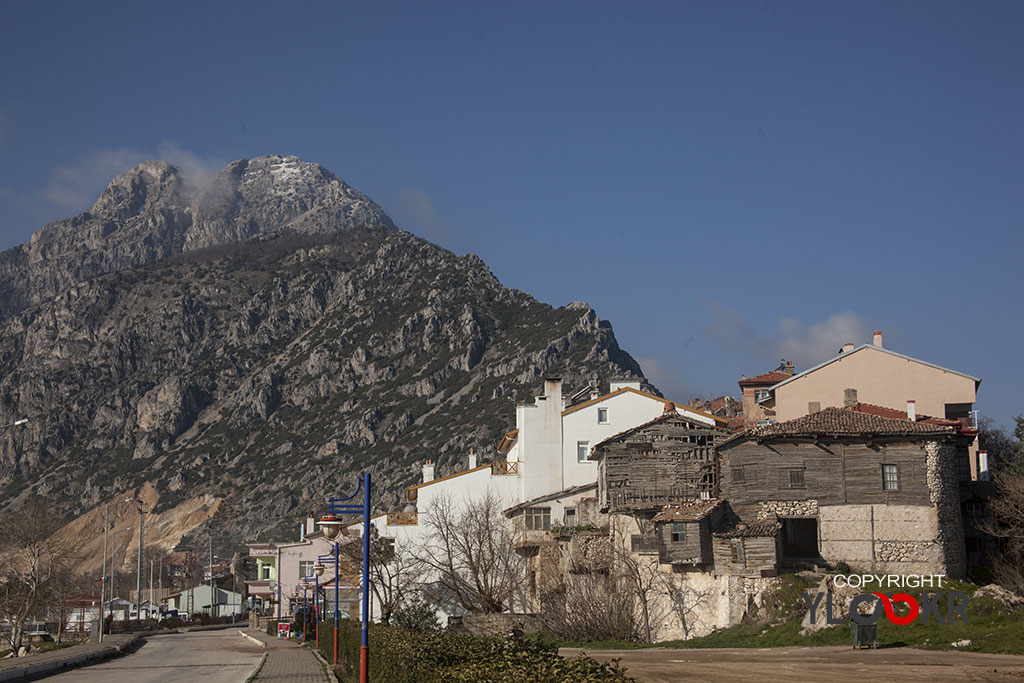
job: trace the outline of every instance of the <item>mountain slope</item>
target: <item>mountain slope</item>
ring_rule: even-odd
[[[0,424],[30,413],[30,424],[0,434],[0,485],[8,502],[33,492],[56,500],[60,513],[78,515],[117,493],[151,483],[159,493],[158,509],[168,509],[200,494],[221,501],[212,526],[236,539],[288,529],[298,514],[322,508],[325,499],[351,489],[358,471],[374,473],[380,509],[396,503],[402,487],[417,481],[423,459],[435,459],[442,470],[463,467],[470,448],[489,458],[500,435],[514,423],[514,398],[531,396],[545,372],[562,371],[570,387],[583,385],[593,374],[643,376],[637,363],[617,345],[611,327],[583,303],[556,309],[501,284],[476,256],[458,256],[393,227],[384,214],[358,198],[315,194],[298,201],[272,183],[250,188],[236,170],[256,162],[233,163],[212,182],[227,182],[243,199],[212,209],[209,186],[191,191],[196,199],[178,231],[161,219],[177,186],[171,181],[152,203],[132,208],[121,234],[134,245],[169,239],[178,253],[162,259],[135,251],[130,258],[150,262],[126,268],[101,245],[86,251],[79,267],[65,250],[50,273],[42,261],[31,274],[59,289],[61,283],[78,282],[0,321]],[[86,278],[91,268],[114,270]]]

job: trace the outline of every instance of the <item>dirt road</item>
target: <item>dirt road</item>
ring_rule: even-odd
[[[659,648],[628,650],[583,650],[602,662],[619,657],[627,670],[627,674],[645,683],[704,682],[746,683],[811,682],[834,683],[877,681],[956,681],[961,683],[975,681],[1024,681],[1024,656],[894,648],[854,650],[848,647],[814,647],[810,648],[743,649],[673,649]],[[560,654],[572,656],[581,650],[564,648]]]

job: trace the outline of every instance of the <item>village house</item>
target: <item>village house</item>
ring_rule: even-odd
[[[802,417],[749,430],[719,443],[720,494],[737,518],[715,538],[715,572],[760,576],[770,575],[778,570],[845,562],[856,570],[873,572],[939,574],[962,578],[966,569],[956,456],[966,450],[973,437],[948,420],[919,421],[884,417],[849,406],[826,408]]]
[[[244,611],[241,593],[225,590],[215,586],[211,589],[210,584],[199,584],[192,588],[168,595],[166,599],[167,610],[176,610],[180,615],[203,614],[219,617],[241,615]]]
[[[833,358],[796,374],[790,363],[778,370],[752,378],[741,379],[739,383],[744,393],[744,412],[748,429],[770,421],[783,422],[814,413],[825,408],[849,406],[859,403],[876,405],[920,415],[961,421],[967,429],[974,428],[973,409],[981,379],[884,348],[882,331],[875,331],[871,343],[858,346],[847,342]],[[988,479],[987,455],[979,454],[975,438],[966,451],[967,464],[973,480]]]
[[[267,614],[271,613],[277,618],[288,617],[302,602],[302,594],[305,588],[304,579],[313,579],[315,565],[320,555],[332,554],[333,546],[316,527],[316,518],[307,515],[299,530],[299,540],[294,542],[258,542],[248,543],[249,556],[256,559],[256,579],[246,581],[247,592],[257,610]],[[344,543],[355,542],[353,538],[341,537],[338,542]]]
[[[375,516],[372,521],[381,537],[394,538],[396,547],[417,548],[428,542],[431,534],[429,519],[431,509],[442,499],[461,506],[490,495],[498,499],[518,538],[543,535],[553,528],[592,525],[596,518],[597,463],[590,459],[592,446],[623,430],[649,421],[662,413],[665,399],[643,390],[638,379],[612,380],[604,395],[592,384],[563,400],[561,377],[548,377],[544,383],[544,393],[531,401],[516,404],[516,426],[503,436],[496,448],[501,459],[480,465],[475,454],[469,456],[468,469],[442,477],[434,477],[434,463],[428,460],[423,469],[423,482],[407,488],[405,509]],[[724,426],[727,421],[677,403],[671,404],[694,423],[707,427]],[[438,615],[442,622],[460,611],[455,605],[443,605]],[[354,523],[349,528],[358,536],[362,523]]]

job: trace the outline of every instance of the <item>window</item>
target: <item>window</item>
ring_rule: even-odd
[[[303,560],[299,562],[299,578],[311,578],[314,574],[313,565],[314,567],[314,562],[310,560]]]
[[[261,573],[260,580],[271,580],[271,573],[272,567],[268,564],[263,564],[261,567]]]
[[[566,507],[564,511],[564,524],[568,527],[572,527],[576,525],[576,510],[570,507]]]
[[[882,489],[888,491],[899,491],[899,467],[895,464],[882,464]]]
[[[732,483],[737,484],[745,484],[746,482],[744,469],[741,467],[736,467],[731,469],[731,479]]]
[[[673,522],[671,529],[671,539],[673,543],[686,542],[686,536],[685,523],[677,522]]]
[[[597,411],[598,420],[598,424],[609,424],[608,413],[608,408],[598,408]]]
[[[526,530],[550,530],[550,508],[543,508],[535,507],[533,508],[526,508],[525,513]]]
[[[590,453],[589,441],[577,441],[577,456],[578,462],[588,462],[588,457]]]
[[[804,469],[789,469],[789,488],[804,488]]]
[[[755,402],[760,403],[766,401],[770,398],[770,389],[755,389],[754,394],[755,398]]]

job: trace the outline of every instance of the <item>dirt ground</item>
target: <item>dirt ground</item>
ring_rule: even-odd
[[[584,650],[590,656],[602,661],[620,657],[628,675],[646,683],[667,683],[671,682],[784,683],[812,682],[835,683],[877,681],[903,682],[908,681],[1024,681],[1024,656],[895,648],[853,650],[848,647],[815,647],[811,648],[737,649],[675,649],[659,648],[628,650]],[[572,657],[581,650],[564,647],[559,653]]]

